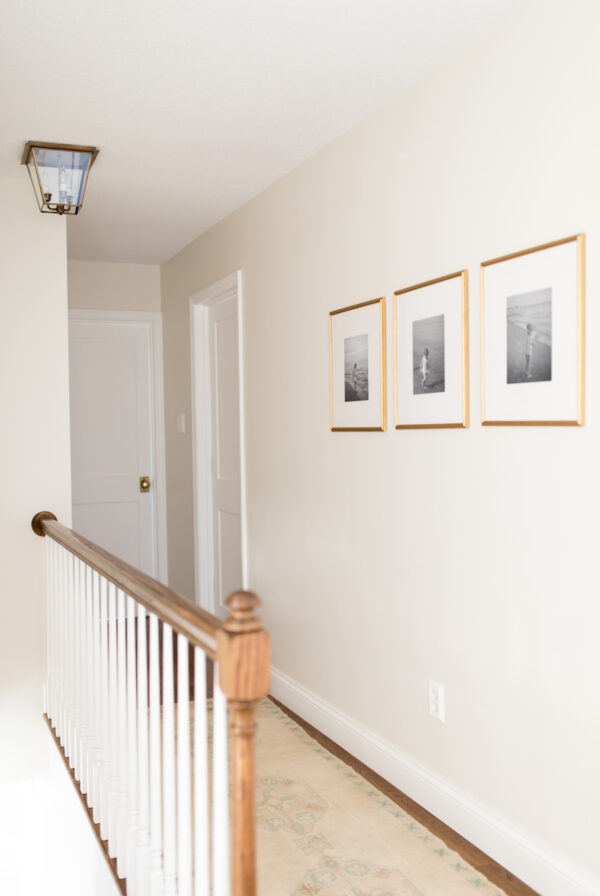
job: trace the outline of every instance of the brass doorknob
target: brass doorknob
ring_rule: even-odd
[[[140,492],[145,493],[150,492],[150,481],[149,477],[145,476],[141,476],[139,480]]]

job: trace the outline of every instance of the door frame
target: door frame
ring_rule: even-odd
[[[164,584],[168,585],[168,561],[165,430],[164,411],[164,377],[163,356],[162,311],[147,311],[93,310],[71,308],[68,313],[69,321],[97,321],[103,323],[123,324],[129,322],[146,323],[149,329],[152,358],[152,376],[150,388],[152,411],[154,451],[154,484],[156,515],[154,531],[157,566],[157,579]]]
[[[214,530],[212,509],[213,503],[211,472],[212,438],[211,393],[208,312],[209,307],[227,299],[236,298],[238,330],[239,427],[240,435],[240,512],[242,587],[248,588],[247,546],[246,463],[245,459],[244,376],[242,290],[242,270],[237,270],[191,295],[190,302],[192,436],[195,592],[196,603],[211,613],[216,614],[214,587]]]

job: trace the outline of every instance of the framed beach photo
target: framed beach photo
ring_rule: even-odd
[[[585,337],[584,234],[568,238],[484,262],[481,267],[482,339],[482,424],[487,425],[584,425],[584,341]]]
[[[465,270],[396,291],[394,295],[395,399],[395,429],[469,427],[468,344],[468,273]]]
[[[330,311],[330,367],[331,431],[386,431],[385,352],[385,297]]]

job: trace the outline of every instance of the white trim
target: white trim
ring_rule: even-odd
[[[245,411],[244,344],[243,292],[242,283],[242,273],[239,269],[235,274],[237,281],[238,338],[239,388],[240,414],[240,498],[242,586],[245,590],[249,588],[248,554],[248,547],[246,469]]]
[[[241,271],[237,270],[194,293],[190,298],[191,382],[192,406],[192,430],[195,589],[196,602],[212,613],[217,612],[214,603],[214,578],[212,542],[212,517],[209,512],[212,502],[212,485],[209,473],[211,461],[211,432],[205,421],[210,420],[210,377],[208,343],[208,333],[204,311],[207,307],[229,298],[237,298],[240,422],[240,491],[241,555],[243,587],[248,587],[245,419],[242,283]],[[207,561],[203,564],[199,563],[198,554],[203,553]],[[197,382],[205,383],[206,388],[198,391]],[[212,595],[210,603],[202,598],[208,594]],[[201,372],[202,376],[196,377],[196,367]]]
[[[195,586],[195,602],[209,612],[214,612],[214,598],[204,599],[204,595],[214,595],[214,566],[211,535],[212,523],[209,510],[212,506],[212,482],[209,474],[211,461],[211,433],[209,425],[201,425],[201,421],[210,421],[210,393],[209,389],[210,375],[208,343],[208,330],[203,310],[192,295],[190,302],[191,374],[193,494],[194,541],[193,546]],[[207,388],[197,389],[196,382],[203,384]],[[200,563],[199,556],[205,557],[206,563]]]
[[[237,270],[229,274],[217,281],[200,289],[190,297],[190,301],[194,304],[200,304],[205,306],[209,306],[236,295],[238,293],[241,279],[241,271]]]
[[[69,321],[94,321],[122,323],[129,322],[149,323],[151,335],[153,378],[151,385],[151,396],[153,416],[153,433],[156,522],[155,530],[157,566],[157,579],[163,583],[168,584],[167,500],[166,495],[166,462],[164,408],[164,378],[162,324],[162,312],[154,311],[145,312],[106,310],[69,309]]]
[[[573,868],[533,840],[453,786],[356,722],[279,670],[272,668],[271,694],[277,699],[383,777],[544,896],[596,896],[600,891],[600,880],[593,881],[584,873]]]

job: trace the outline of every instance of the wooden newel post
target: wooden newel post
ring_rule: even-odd
[[[232,870],[232,896],[256,896],[255,785],[255,707],[258,700],[268,694],[270,685],[270,650],[269,637],[254,614],[261,601],[254,593],[241,591],[228,596],[226,604],[232,615],[217,636],[219,671],[219,684],[227,697],[230,710],[230,730],[232,737],[232,794],[233,816]]]

